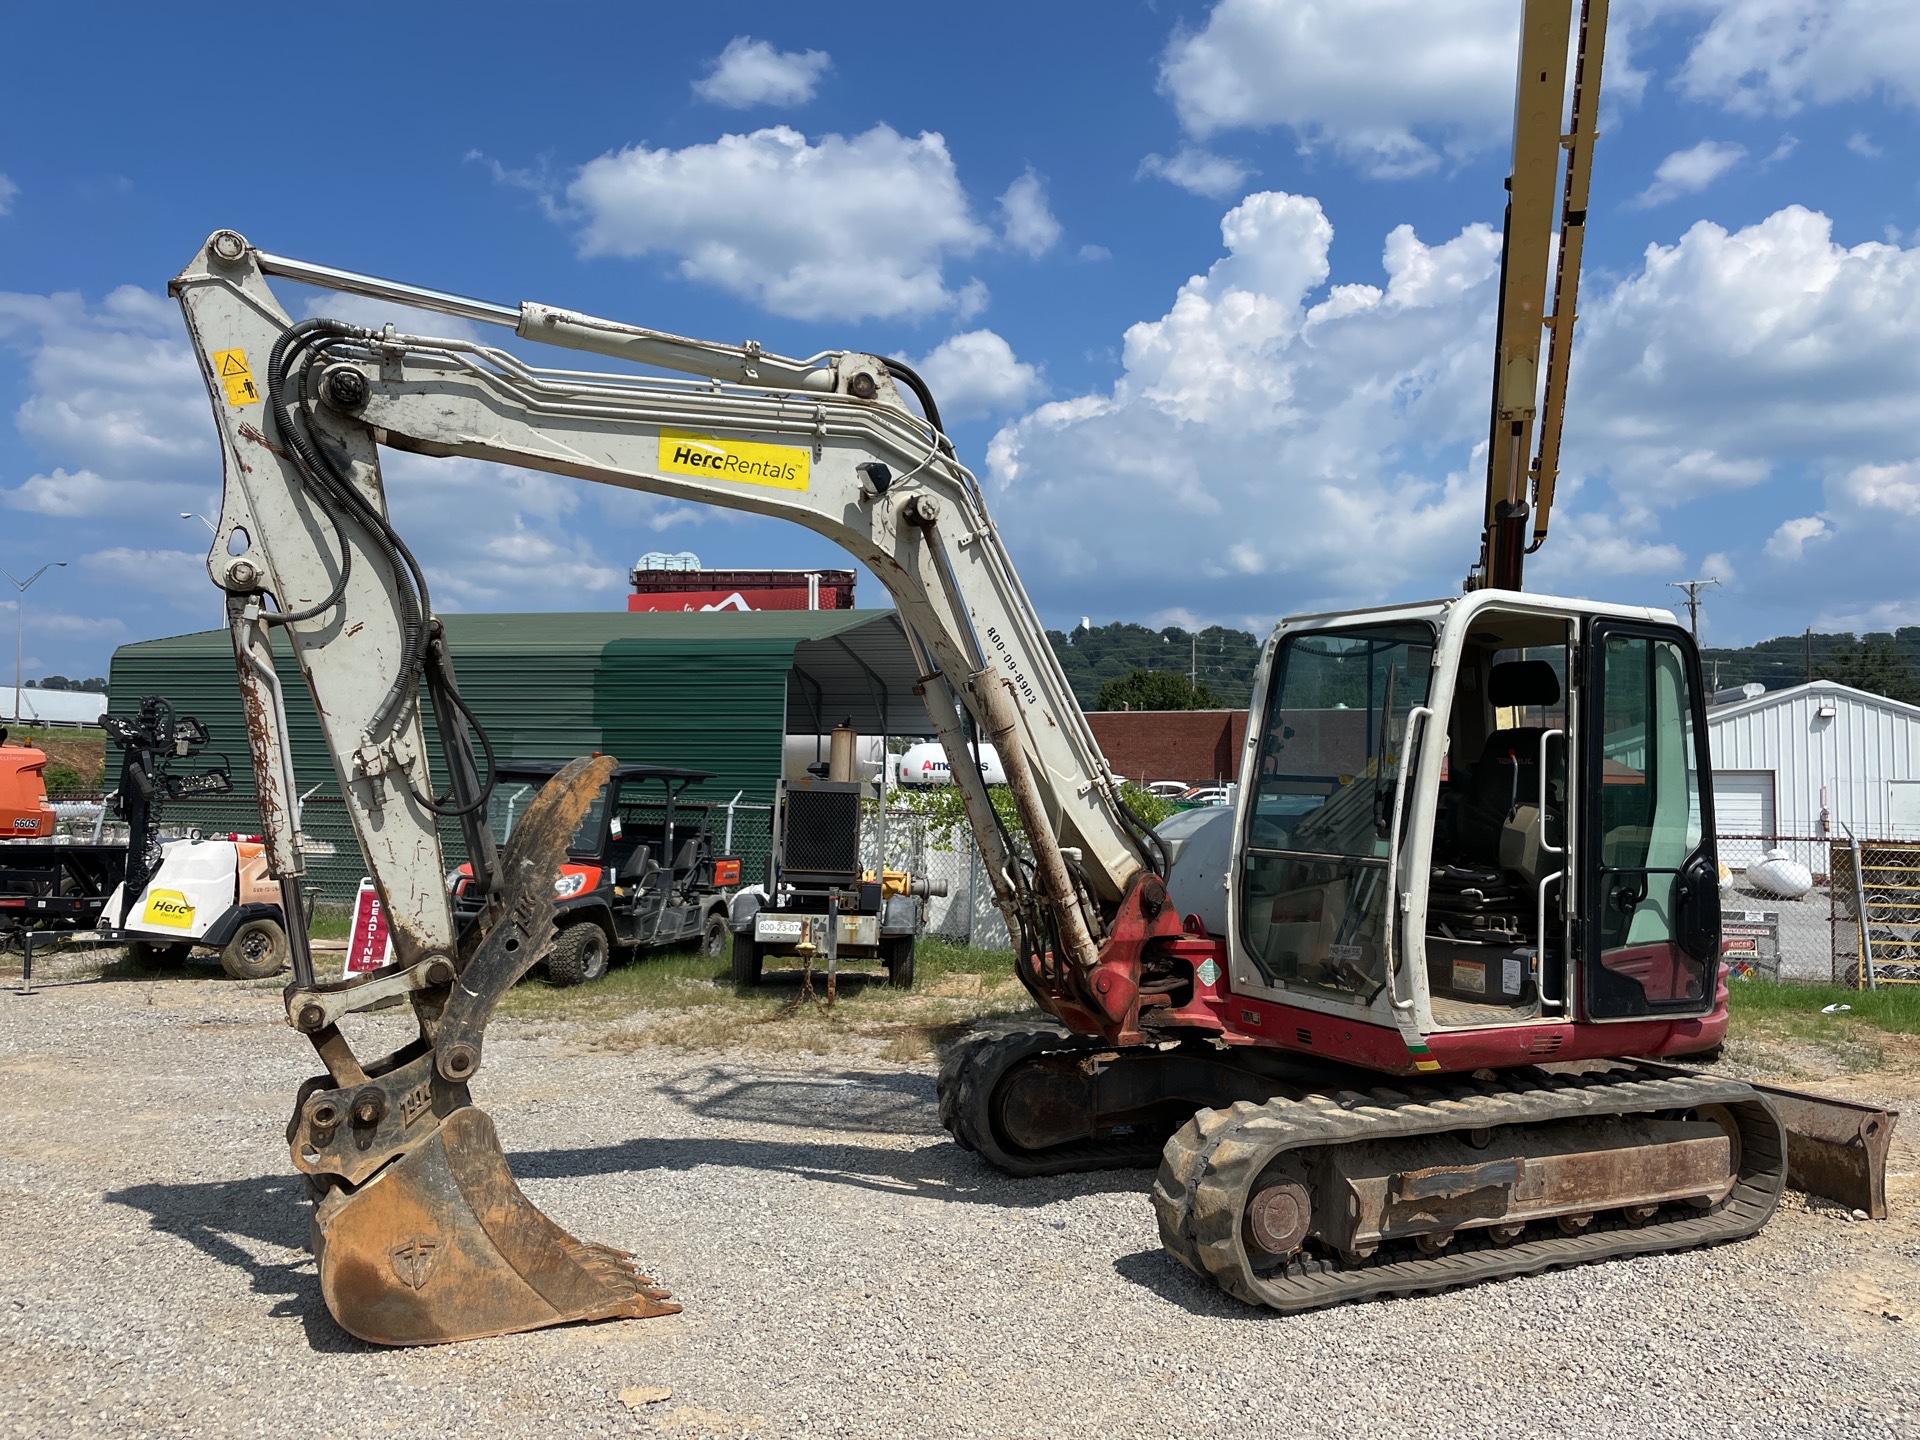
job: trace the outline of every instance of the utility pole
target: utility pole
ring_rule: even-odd
[[[1721,585],[1717,578],[1709,577],[1678,582],[1668,582],[1669,588],[1680,588],[1686,592],[1690,621],[1690,630],[1696,643],[1698,639],[1698,617],[1700,605],[1699,593],[1704,587]]]
[[[23,582],[1,568],[0,575],[4,575],[17,589],[16,611],[16,674],[14,716],[16,723],[22,721],[22,672],[24,613],[24,598],[26,590],[50,568],[63,568],[67,562],[51,562],[44,564]]]
[[[1197,693],[1197,633],[1190,631],[1190,691]]]

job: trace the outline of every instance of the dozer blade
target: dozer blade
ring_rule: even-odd
[[[489,1117],[470,1105],[452,1112],[430,1137],[352,1194],[324,1203],[316,1214],[314,1244],[324,1300],[341,1325],[363,1341],[396,1346],[432,1344],[521,1331],[574,1321],[652,1317],[680,1311],[625,1252],[580,1241],[556,1225],[525,1197],[511,1175]]]
[[[1787,1133],[1788,1188],[1835,1201],[1879,1221],[1887,1218],[1886,1171],[1893,1132],[1900,1112],[1879,1107],[1748,1080],[1748,1086],[1765,1097]],[[1636,1061],[1641,1068],[1660,1073],[1702,1076],[1702,1072],[1673,1065]]]
[[[422,1004],[423,1038],[362,1070],[333,1026],[312,1036],[330,1072],[303,1087],[289,1132],[295,1164],[319,1184],[312,1237],[325,1303],[341,1327],[363,1340],[384,1345],[420,1345],[491,1336],[570,1322],[665,1315],[680,1311],[625,1252],[580,1241],[553,1223],[525,1197],[511,1175],[490,1117],[471,1104],[466,1084],[481,1066],[484,1030],[500,997],[532,966],[552,928],[555,883],[571,834],[614,768],[610,757],[594,757],[566,766],[527,807],[502,858],[499,902],[440,1005]]]
[[[1887,1219],[1886,1170],[1892,1135],[1899,1112],[1810,1093],[1748,1082],[1770,1102],[1785,1128],[1788,1142],[1789,1187],[1839,1202],[1876,1220]]]

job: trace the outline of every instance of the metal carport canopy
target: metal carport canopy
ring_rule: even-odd
[[[810,734],[849,719],[864,734],[931,735],[924,706],[913,690],[919,676],[895,611],[845,611],[450,614],[443,617],[462,691],[486,725],[502,760],[561,760],[600,749],[630,761],[691,765],[716,772],[708,789],[724,798],[740,788],[756,799],[769,798],[781,768],[782,734]],[[230,641],[223,630],[122,645],[115,653],[111,675],[112,713],[129,714],[144,694],[162,694],[209,725],[218,748],[230,755],[241,794],[252,794],[251,773]],[[303,680],[287,646],[276,648],[300,786],[333,794],[332,773]],[[437,738],[429,730],[429,748],[439,769]]]
[[[824,619],[830,616],[852,622],[797,642],[787,698],[787,729],[790,734],[820,733],[846,721],[864,735],[933,735],[922,698],[914,693],[920,675],[896,611],[849,611],[835,612],[797,612]]]

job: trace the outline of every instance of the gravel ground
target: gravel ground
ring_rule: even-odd
[[[566,1227],[636,1252],[687,1308],[683,1315],[409,1351],[376,1351],[345,1336],[326,1314],[304,1245],[306,1221],[281,1134],[294,1086],[312,1068],[270,989],[178,976],[0,993],[0,1435],[115,1434],[853,1436],[1263,1435],[1912,1436],[1920,1432],[1920,1197],[1910,1133],[1896,1155],[1895,1220],[1871,1225],[1795,1196],[1759,1238],[1737,1246],[1605,1265],[1435,1296],[1286,1317],[1245,1309],[1178,1268],[1159,1248],[1143,1173],[1012,1182],[947,1142],[934,1119],[932,1074],[864,1058],[594,1053],[567,1027],[493,1028],[480,1090],[527,1194]]]

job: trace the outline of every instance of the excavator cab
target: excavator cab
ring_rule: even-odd
[[[1484,589],[1434,604],[1291,620],[1279,627],[1268,654],[1243,779],[1233,925],[1235,992],[1429,1034],[1543,1026],[1559,1050],[1566,1024],[1704,1019],[1716,1008],[1719,920],[1702,687],[1694,643],[1665,613]]]

